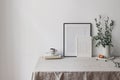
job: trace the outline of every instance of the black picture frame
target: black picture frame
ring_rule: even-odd
[[[86,24],[90,25],[90,36],[92,36],[92,24],[90,23],[63,23],[63,56],[66,57],[78,57],[76,56],[66,56],[65,53],[65,48],[66,44],[65,46],[66,41],[65,43],[65,36],[66,38],[65,33],[66,25],[69,24],[76,24],[74,25],[78,24],[82,25]]]

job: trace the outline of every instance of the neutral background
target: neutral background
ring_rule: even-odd
[[[35,65],[37,60],[40,55],[40,54],[44,53],[48,51],[50,47],[55,47],[61,53],[62,53],[63,43],[63,23],[66,22],[77,22],[81,23],[85,22],[89,22],[93,24],[93,34],[95,34],[96,29],[94,25],[94,18],[99,16],[97,15],[101,14],[107,16],[108,16],[115,21],[115,27],[113,33],[113,42],[114,46],[113,51],[114,55],[119,56],[120,54],[120,25],[120,0],[0,0],[0,80],[30,80],[32,71],[33,71]],[[99,51],[95,49],[92,56],[96,56]]]

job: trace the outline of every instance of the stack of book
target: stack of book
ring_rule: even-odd
[[[53,54],[55,55],[51,54],[45,54],[44,57],[46,59],[61,59],[63,57],[59,54]]]

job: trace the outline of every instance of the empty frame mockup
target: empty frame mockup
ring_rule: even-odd
[[[77,57],[91,57],[92,55],[92,38],[89,36],[90,37],[86,36],[80,36],[82,37],[78,37],[77,40]]]
[[[66,57],[69,56],[73,57],[77,57],[78,56],[80,51],[78,50],[80,47],[81,46],[86,44],[87,43],[80,44],[78,43],[82,43],[80,41],[81,36],[83,38],[81,40],[84,41],[83,36],[85,38],[85,42],[86,40],[87,42],[86,37],[90,37],[92,34],[92,28],[91,23],[64,23],[63,26],[63,53],[65,54],[62,54]],[[88,44],[90,44],[89,41]]]

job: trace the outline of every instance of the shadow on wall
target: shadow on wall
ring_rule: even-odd
[[[29,30],[28,26],[30,25],[29,21],[27,22],[28,19],[24,18],[24,16],[20,13],[24,13],[24,10],[18,10],[21,9],[21,6],[17,6],[17,4],[21,4],[20,3],[14,0],[0,0],[0,80],[30,80],[33,68],[36,62],[38,56],[36,52],[34,52],[34,47],[29,41],[30,40],[29,35],[33,33],[31,32],[28,33],[27,30]],[[32,45],[33,47],[28,47]],[[23,21],[26,19],[26,22]],[[22,19],[21,17],[22,15]],[[34,41],[33,43],[34,44]]]
[[[15,77],[16,73],[14,72],[17,72],[17,68],[15,67],[16,65],[15,55],[13,41],[13,37],[11,36],[12,34],[11,35],[12,31],[9,29],[11,28],[11,24],[9,23],[11,23],[9,12],[10,7],[9,0],[0,0],[0,80],[16,80]],[[20,73],[16,74],[19,75],[19,74]]]

